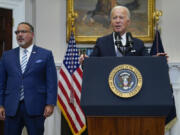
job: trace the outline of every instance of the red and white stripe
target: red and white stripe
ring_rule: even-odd
[[[61,68],[58,75],[58,100],[61,110],[63,113],[74,135],[80,134],[78,133],[81,132],[82,129],[85,129],[85,116],[80,106],[81,91],[82,79],[82,69],[79,67],[72,75],[72,77],[66,68],[64,64],[61,67]],[[72,104],[70,101],[70,97],[72,90],[73,92],[74,97],[74,101]]]

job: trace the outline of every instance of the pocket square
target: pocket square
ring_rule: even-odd
[[[132,53],[136,52],[136,50],[132,49],[134,50],[131,50]]]
[[[36,59],[35,63],[40,63],[44,61],[41,59],[37,60]]]

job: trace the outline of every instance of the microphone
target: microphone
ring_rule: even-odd
[[[134,45],[132,34],[129,32],[126,33],[127,44],[126,45],[130,47],[132,50],[133,46],[133,43]]]
[[[121,51],[121,47],[123,47],[121,40],[120,32],[115,32],[115,36],[114,34],[115,38],[115,45],[117,46],[117,50],[118,49],[121,54],[122,52],[122,55],[125,55],[125,52],[123,48]]]
[[[133,54],[135,54],[136,50],[134,49],[133,48],[134,43],[132,35],[129,31],[128,33],[127,31],[126,36],[127,41],[126,46],[130,48],[126,50],[129,51]]]
[[[122,46],[121,37],[119,32],[115,32],[115,41],[116,39],[115,44],[118,46],[116,47],[121,47]]]

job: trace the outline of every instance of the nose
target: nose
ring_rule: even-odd
[[[16,36],[21,37],[23,36],[23,32],[19,32]]]
[[[116,19],[116,23],[119,23],[121,20],[119,17]]]

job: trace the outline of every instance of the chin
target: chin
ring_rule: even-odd
[[[25,46],[25,43],[18,43],[20,47],[21,46]]]
[[[119,29],[116,29],[115,32],[121,32],[119,33],[123,32]]]

